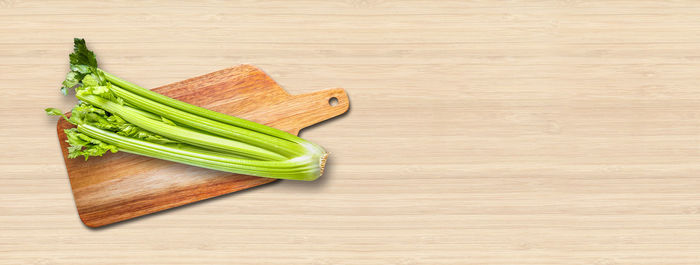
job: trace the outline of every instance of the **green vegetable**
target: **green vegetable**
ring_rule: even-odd
[[[101,156],[107,152],[122,151],[217,170],[264,177],[299,180],[314,180],[322,174],[327,155],[322,147],[283,131],[243,119],[216,112],[167,97],[121,79],[98,68],[95,54],[88,49],[84,40],[75,38],[74,51],[70,56],[70,70],[62,84],[61,91],[65,96],[70,89],[75,89],[77,97],[80,101],[72,110],[70,118],[54,107],[45,109],[47,114],[61,116],[77,127],[66,130],[69,158]]]

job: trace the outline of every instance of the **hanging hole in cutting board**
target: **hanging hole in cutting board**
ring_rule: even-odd
[[[337,106],[339,103],[338,99],[335,97],[331,97],[328,101],[329,105],[332,106]]]

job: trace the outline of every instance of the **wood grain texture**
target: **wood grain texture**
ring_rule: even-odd
[[[61,118],[57,124],[57,133],[78,212],[83,223],[90,227],[98,227],[237,191],[273,182],[274,179],[256,177],[205,169],[127,153],[108,154],[86,160],[68,158],[68,143],[64,130],[76,127]],[[192,104],[257,122],[296,134],[300,129],[344,113],[349,109],[349,100],[344,90],[339,88],[320,91],[303,95],[291,96],[260,69],[250,65],[240,65],[152,89],[159,93]],[[334,105],[329,104],[332,98],[336,101]]]
[[[700,265],[700,27],[700,2],[684,0],[667,1],[625,0],[597,1],[422,1],[367,0],[327,1],[106,1],[96,4],[73,1],[38,1],[0,0],[0,135],[0,264],[427,264],[636,265],[667,264]],[[301,131],[301,136],[325,146],[333,155],[324,177],[313,183],[280,181],[267,185],[99,229],[81,226],[55,135],[55,119],[45,117],[41,109],[49,106],[67,109],[76,101],[61,97],[57,89],[67,69],[67,57],[73,36],[84,36],[100,58],[101,68],[148,88],[244,63],[258,66],[293,95],[342,86],[353,100],[348,114]]]

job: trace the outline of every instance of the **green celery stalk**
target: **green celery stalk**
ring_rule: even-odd
[[[275,150],[290,158],[310,151],[297,143],[266,134],[220,122],[174,108],[140,96],[117,86],[112,86],[111,90],[117,96],[123,99],[128,103],[143,110],[160,116],[181,124],[210,133],[248,143],[263,148],[270,150]]]
[[[163,122],[152,119],[143,115],[129,107],[112,102],[101,97],[93,95],[82,95],[78,92],[76,97],[91,104],[121,117],[125,120],[139,127],[165,137],[184,142],[190,144],[214,149],[219,151],[228,152],[252,158],[271,160],[284,160],[287,158],[274,152],[248,144],[199,132],[189,129],[177,126],[170,125]]]
[[[140,96],[186,112],[192,113],[203,117],[232,125],[266,134],[297,143],[305,143],[313,145],[317,148],[322,149],[318,146],[307,141],[301,138],[278,129],[267,126],[237,117],[213,111],[168,97],[139,86],[117,77],[103,70],[98,68],[99,71],[104,74],[105,78],[110,82],[128,91],[136,94]]]
[[[314,164],[325,164],[326,155],[320,157],[306,156],[286,161],[258,161],[246,159],[241,159],[231,156],[193,147],[179,148],[149,142],[122,136],[86,124],[77,126],[78,131],[98,140],[111,143],[121,151],[197,166],[211,169],[255,176],[297,180],[313,180],[322,174],[323,166],[315,168]]]

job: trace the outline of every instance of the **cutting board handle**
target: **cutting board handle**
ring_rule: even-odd
[[[291,98],[277,105],[271,107],[266,110],[266,116],[276,116],[275,121],[267,124],[297,135],[300,129],[313,125],[320,122],[337,116],[346,112],[349,108],[349,99],[345,90],[341,88],[333,88],[315,92],[291,96]],[[289,110],[294,110],[291,114]]]
[[[305,109],[309,110],[310,119],[306,120],[302,125],[303,128],[337,116],[347,111],[349,107],[349,98],[344,89],[340,88],[334,88],[295,96],[295,98],[299,98],[308,105]]]

